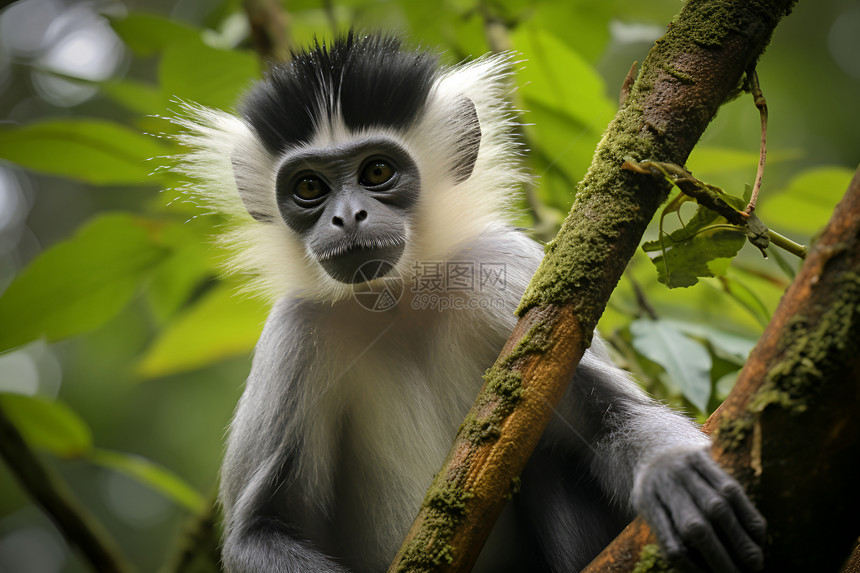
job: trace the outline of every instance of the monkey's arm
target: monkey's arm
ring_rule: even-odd
[[[757,570],[762,567],[763,555],[760,546],[764,539],[765,521],[746,496],[741,486],[712,460],[709,454],[710,442],[692,421],[644,395],[626,374],[609,363],[597,341],[593,352],[586,353],[561,408],[563,417],[570,421],[574,436],[593,473],[607,493],[622,504],[629,503],[649,521],[667,557],[680,567],[696,567],[722,572]]]
[[[222,553],[224,570],[230,573],[347,573],[345,569],[301,539],[297,534],[296,529],[287,519],[272,508],[277,492],[278,484],[271,481],[272,466],[267,466],[260,469],[241,491],[237,503],[232,506],[227,515]],[[276,455],[271,461],[278,463]]]
[[[222,552],[224,569],[230,573],[346,573],[345,569],[304,540],[296,522],[297,516],[317,508],[310,508],[290,477],[297,462],[298,450],[295,431],[303,384],[312,374],[303,365],[309,364],[313,349],[312,336],[302,336],[302,325],[295,315],[295,307],[283,300],[272,312],[256,348],[251,371],[231,425],[226,454],[221,472],[221,488],[219,496],[225,515],[225,532]]]

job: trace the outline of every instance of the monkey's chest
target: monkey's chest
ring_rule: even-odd
[[[463,353],[471,349],[461,347],[455,356],[449,352],[442,356],[425,355],[422,360],[400,354],[381,356],[370,351],[344,376],[337,391],[341,395],[334,412],[319,413],[333,422],[330,464],[334,477],[331,487],[326,539],[331,552],[345,560],[354,570],[380,571],[386,569],[415,517],[428,487],[445,458],[460,424],[468,411],[482,383],[481,374],[490,360],[483,351],[466,358]]]
[[[350,366],[327,383],[320,399],[308,400],[316,408],[304,412],[307,422],[297,425],[304,430],[303,442],[314,446],[303,450],[319,453],[313,460],[306,459],[298,479],[308,491],[315,491],[314,499],[327,499],[326,512],[320,512],[310,530],[323,532],[321,545],[356,571],[385,571],[417,514],[427,488],[444,461],[458,429],[482,385],[482,374],[494,361],[504,342],[503,327],[481,328],[490,317],[464,325],[461,314],[420,315],[421,328],[415,328],[414,317],[405,315],[379,331],[338,330],[340,343],[327,348],[335,354],[330,362]]]
[[[444,408],[432,404],[436,399],[413,389],[415,395],[408,397],[390,387],[386,395],[365,396],[344,413],[336,464],[334,490],[335,511],[332,517],[333,531],[343,544],[339,552],[357,563],[373,564],[372,570],[384,570],[411,525],[429,485],[444,460],[459,424],[470,404],[449,402]]]
[[[375,419],[367,417],[369,410],[345,419],[334,487],[335,506],[330,523],[331,554],[338,556],[354,573],[386,571],[410,528],[431,482],[444,461],[460,423],[471,405],[470,399],[455,407],[451,404],[444,410],[426,407],[427,403],[396,404],[401,408],[396,415],[390,412]],[[511,534],[516,531],[512,512],[509,507],[497,524],[487,546],[500,559],[483,564],[475,571],[506,571],[507,561],[516,562],[519,557],[521,537]]]

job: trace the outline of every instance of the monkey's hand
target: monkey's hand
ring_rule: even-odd
[[[689,571],[711,571],[723,573],[760,570],[763,566],[763,554],[761,546],[765,538],[766,521],[747,497],[741,485],[722,470],[709,454],[710,445],[692,447],[687,446],[669,449],[650,460],[637,472],[633,492],[633,501],[637,509],[646,519],[655,533],[665,555],[674,566]]]

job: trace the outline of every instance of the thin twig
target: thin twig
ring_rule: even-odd
[[[807,247],[797,243],[789,239],[770,229],[768,229],[768,234],[770,243],[783,249],[790,253],[795,255],[802,259],[806,258],[807,251]]]
[[[746,214],[751,214],[755,209],[758,196],[761,188],[766,158],[767,148],[766,142],[767,136],[767,128],[768,110],[766,101],[763,95],[755,69],[747,72],[747,77],[749,85],[749,89],[754,98],[755,105],[759,110],[760,114],[761,130],[760,157],[755,181],[750,200],[745,210]]]
[[[626,76],[624,81],[623,81],[619,96],[619,108],[623,108],[627,100],[630,90],[635,82],[638,63],[638,61],[634,61]]]
[[[658,320],[658,314],[647,298],[642,287],[638,281],[633,277],[631,273],[627,273],[627,278],[630,282],[634,290],[635,298],[640,309],[645,312],[648,317],[652,320]]]

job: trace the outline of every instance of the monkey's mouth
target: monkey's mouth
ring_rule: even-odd
[[[370,281],[384,276],[389,273],[399,260],[405,248],[405,241],[393,245],[377,246],[366,246],[358,245],[349,247],[342,251],[326,258],[318,259],[321,266],[334,279],[346,284],[356,284]]]

